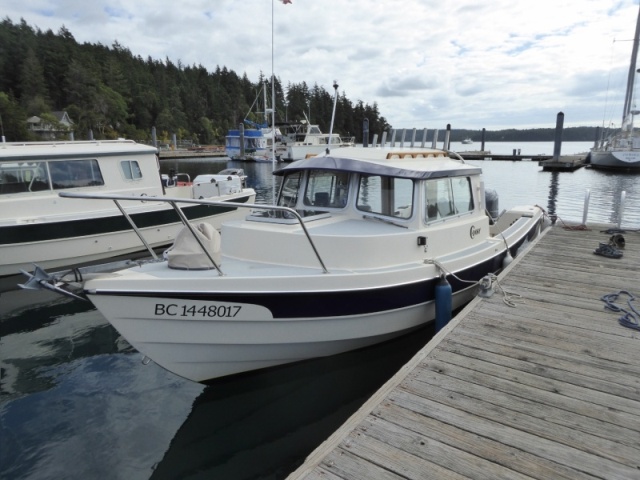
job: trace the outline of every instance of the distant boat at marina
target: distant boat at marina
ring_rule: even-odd
[[[472,139],[467,137],[468,138],[466,138],[460,143],[465,144],[473,144],[473,140]]]
[[[280,143],[282,135],[278,127],[274,127],[269,125],[266,91],[266,85],[263,85],[254,102],[257,103],[261,93],[263,94],[263,98],[264,112],[256,112],[260,115],[264,115],[264,121],[260,123],[247,118],[252,111],[248,112],[239,129],[230,129],[225,138],[225,154],[232,160],[263,162],[270,161],[279,161],[283,152],[280,147]]]
[[[640,132],[634,129],[634,117],[640,114],[640,110],[634,109],[634,83],[637,64],[638,46],[640,39],[640,11],[639,11],[633,44],[628,76],[625,100],[623,111],[621,128],[605,139],[601,139],[589,154],[589,161],[592,167],[606,169],[640,171]]]
[[[232,173],[199,175],[192,182],[189,175],[173,173],[161,176],[158,171],[157,148],[125,140],[103,141],[0,143],[0,277],[19,274],[21,269],[30,270],[34,262],[45,268],[57,268],[85,264],[145,250],[122,211],[148,236],[149,245],[155,248],[170,245],[180,228],[181,220],[168,203],[155,200],[166,196],[188,199],[201,198],[250,203],[255,200],[255,191],[243,187],[243,178]],[[240,212],[236,207],[206,207],[191,205],[183,208],[187,218],[207,223],[218,229],[223,220],[236,217]],[[121,211],[112,201],[80,202],[58,197],[61,191],[73,192],[118,194],[135,198],[145,197],[145,202],[120,202]]]
[[[271,148],[267,142],[267,138],[262,129],[242,129],[233,129],[229,131],[225,138],[225,153],[231,160],[255,161],[271,155]]]
[[[283,123],[278,125],[282,133],[280,145],[282,153],[281,157],[283,161],[294,161],[303,159],[311,155],[317,155],[323,152],[328,148],[333,149],[337,148],[354,146],[355,142],[355,137],[345,138],[336,133],[329,134],[323,133],[318,125],[309,123],[308,120],[304,120],[296,123]]]

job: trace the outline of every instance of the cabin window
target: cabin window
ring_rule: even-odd
[[[24,163],[6,163],[0,164],[0,195],[5,194],[9,194],[50,190],[49,176],[46,162],[26,162]]]
[[[413,182],[411,179],[371,175],[364,175],[360,177],[357,204],[358,210],[394,217],[407,218],[411,217],[413,209]]]
[[[67,160],[32,162],[17,164],[3,164],[0,168],[0,194],[54,190],[104,185],[104,181],[96,159],[88,159],[86,160]]]
[[[287,175],[284,179],[281,186],[277,204],[279,206],[295,208],[297,203],[301,177],[301,171]]]
[[[133,160],[126,160],[120,162],[121,167],[124,177],[128,180],[136,180],[142,178],[142,174],[141,170],[137,161]]]
[[[472,211],[474,207],[470,179],[467,177],[457,177],[455,178],[445,178],[427,181],[425,193],[426,221],[430,222],[465,213]]]
[[[335,172],[319,170],[311,170],[308,175],[303,202],[305,206],[310,206],[322,208],[342,208],[346,206],[348,197],[349,174],[344,172]]]
[[[62,189],[83,187],[104,185],[104,181],[96,159],[88,160],[71,160],[48,162],[51,176],[52,185],[54,190]]]

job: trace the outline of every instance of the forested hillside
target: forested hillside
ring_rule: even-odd
[[[169,140],[173,133],[180,140],[189,140],[199,144],[222,144],[227,130],[236,127],[248,115],[249,120],[262,121],[251,108],[265,82],[271,96],[270,73],[253,80],[219,65],[212,73],[200,65],[186,66],[168,59],[160,60],[135,56],[124,46],[115,43],[110,47],[99,44],[79,44],[64,26],[57,34],[49,30],[45,32],[30,26],[23,20],[17,25],[6,17],[0,25],[0,115],[6,141],[34,140],[27,128],[26,119],[34,115],[55,123],[51,112],[66,111],[75,124],[75,140],[86,139],[90,129],[96,139],[124,137],[147,142],[155,125],[159,139]],[[317,85],[282,83],[281,79],[275,76],[276,122],[302,120],[305,112],[324,131],[329,132],[334,92]],[[334,131],[344,135],[355,136],[361,142],[363,118],[369,118],[371,133],[379,133],[390,128],[376,105],[350,101],[344,93],[339,92]]]

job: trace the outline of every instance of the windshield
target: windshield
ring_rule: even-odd
[[[336,172],[321,170],[311,170],[308,175],[305,189],[304,202],[305,206],[325,207],[334,208],[342,208],[346,206],[348,198],[349,174],[345,172]]]
[[[359,210],[387,216],[406,218],[411,217],[413,209],[413,191],[414,185],[411,179],[393,177],[376,175],[362,175],[360,179],[357,202],[356,206]]]

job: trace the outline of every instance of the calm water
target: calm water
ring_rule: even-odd
[[[87,303],[23,291],[0,294],[0,364],[2,375],[0,398],[0,479],[283,479],[433,335],[429,330],[366,350],[223,380],[206,387],[178,378],[152,363],[143,366],[141,356]],[[617,223],[621,191],[626,191],[623,227],[640,228],[640,175],[611,174],[585,168],[571,173],[543,173],[536,162],[471,162],[483,168],[486,186],[499,192],[500,209],[535,202],[567,223],[581,223],[586,190],[590,192],[588,222]],[[259,201],[271,201],[274,184],[270,164],[244,164],[250,186],[256,189]],[[162,162],[163,173],[171,168],[190,173],[212,173],[239,164],[216,159],[212,160]],[[491,153],[511,153],[514,148],[525,154],[552,154],[553,144],[523,143],[519,144],[486,144]],[[562,154],[585,152],[591,145],[587,142],[563,145]],[[453,150],[479,149],[479,143],[469,146],[453,145]]]

